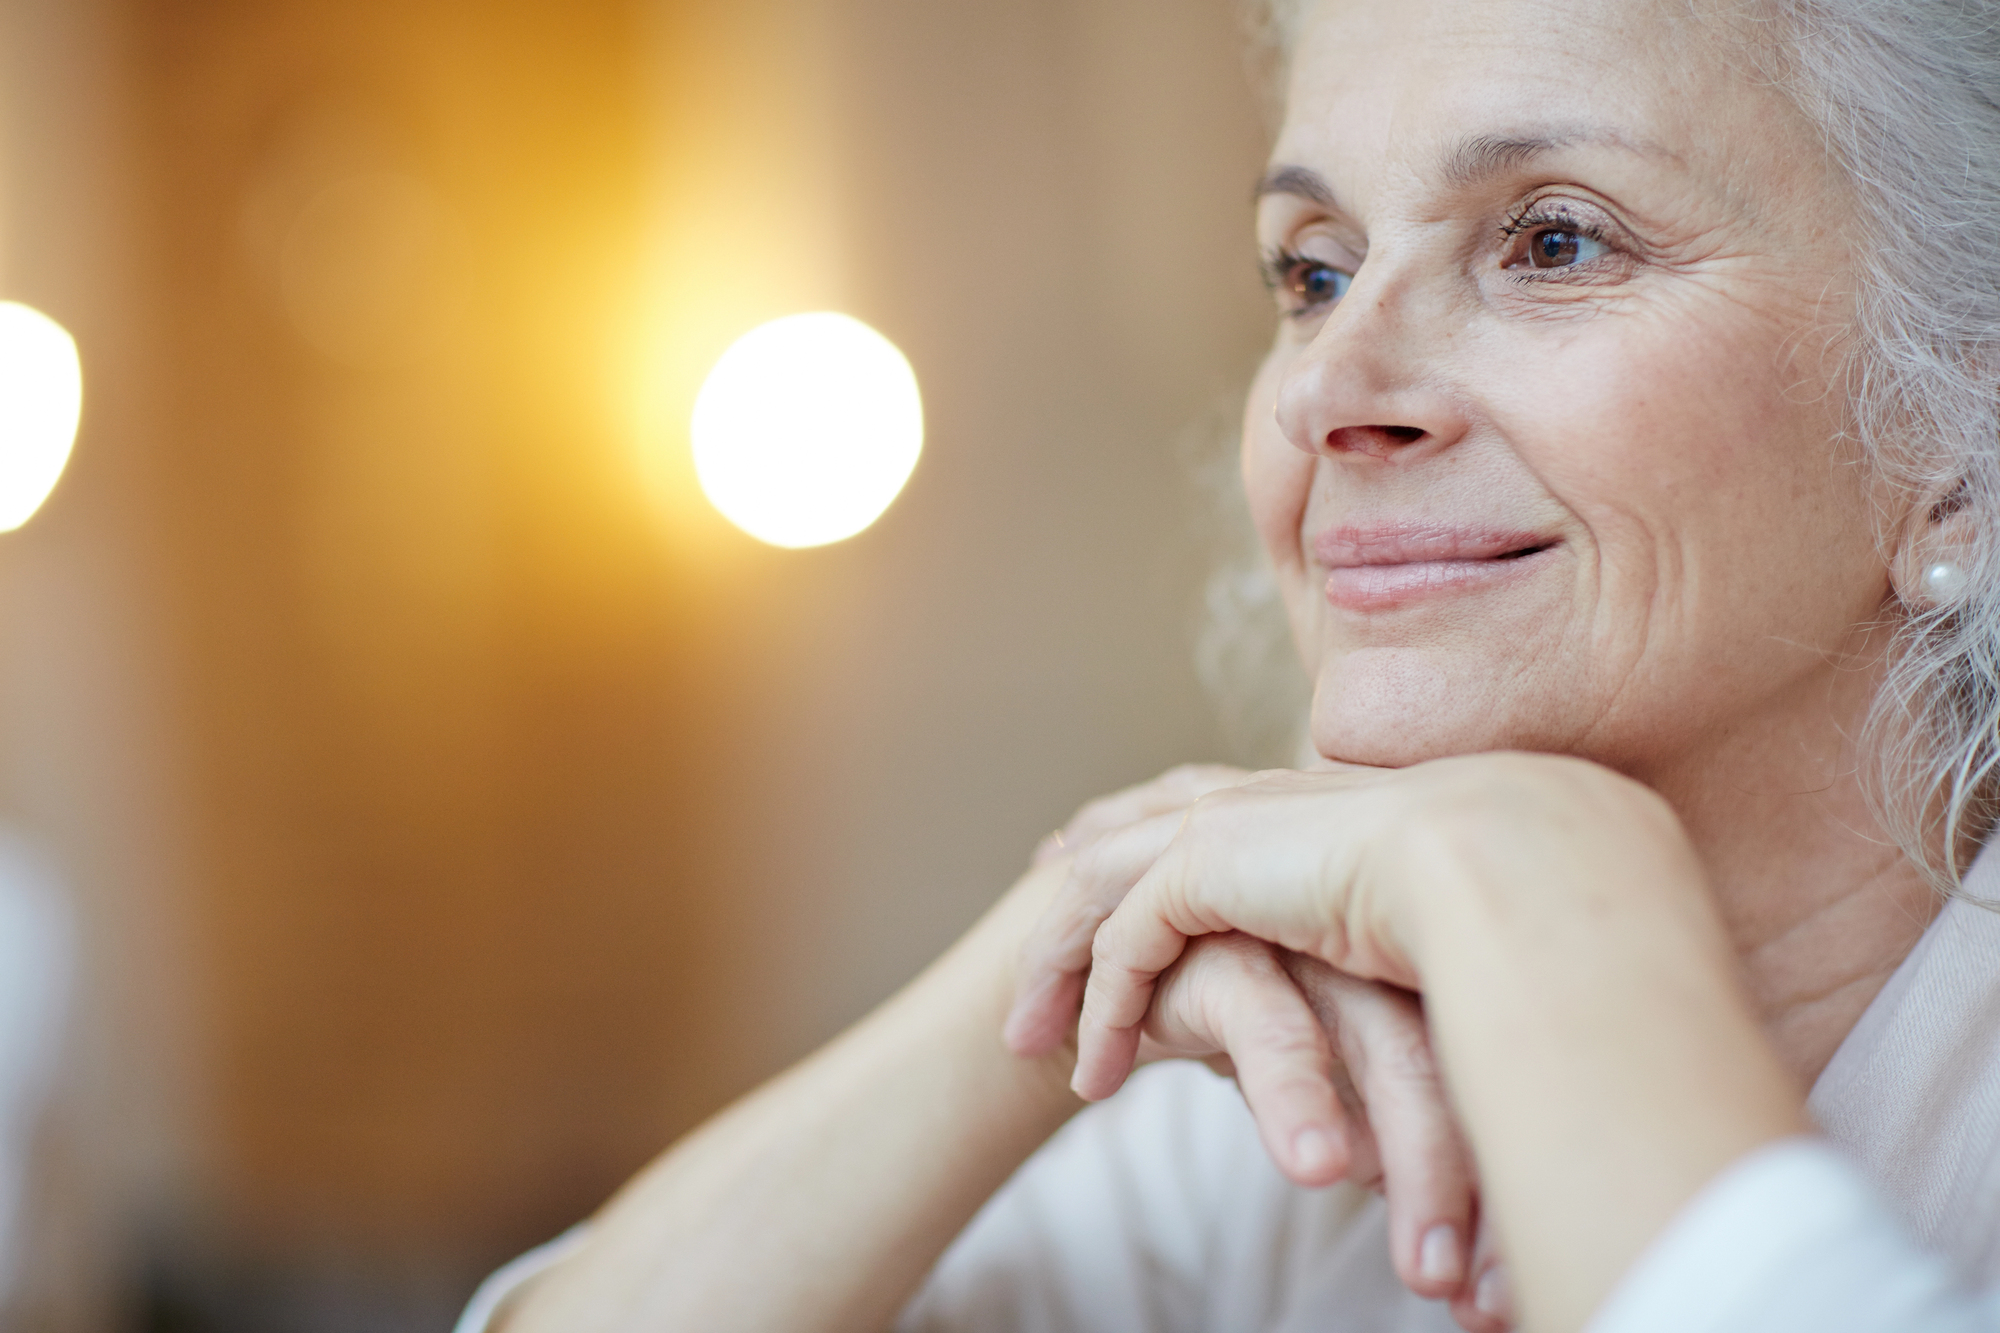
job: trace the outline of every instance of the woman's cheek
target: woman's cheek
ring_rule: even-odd
[[[1314,459],[1293,446],[1283,435],[1275,416],[1276,386],[1282,371],[1276,352],[1265,363],[1254,382],[1246,411],[1242,443],[1241,470],[1249,511],[1266,552],[1281,577],[1298,574],[1302,568],[1301,527],[1314,475]]]

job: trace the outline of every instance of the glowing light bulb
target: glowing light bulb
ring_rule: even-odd
[[[747,332],[718,359],[697,397],[692,422],[694,461],[703,492],[721,513],[748,534],[772,545],[794,549],[824,545],[856,535],[872,524],[897,497],[918,461],[923,441],[923,413],[916,377],[902,353],[883,336],[858,320],[832,312],[782,318]]]
[[[81,365],[74,340],[59,324],[29,306],[0,301],[0,532],[11,531],[26,523],[40,507],[59,480],[73,447],[80,417],[82,389]]]

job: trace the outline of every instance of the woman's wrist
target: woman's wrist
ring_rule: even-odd
[[[1427,992],[1460,954],[1498,945],[1496,962],[1572,946],[1587,952],[1601,918],[1632,921],[1660,915],[1683,937],[1697,938],[1719,960],[1730,956],[1696,856],[1669,805],[1651,789],[1591,763],[1555,756],[1503,755],[1444,762],[1463,778],[1463,789],[1449,777],[1387,846],[1389,879],[1423,888],[1390,895],[1387,921],[1375,923],[1374,936],[1401,948],[1401,962]]]
[[[1073,1039],[1042,1055],[1021,1058],[1006,1048],[1001,1032],[1015,999],[1022,943],[1067,873],[1064,862],[1037,867],[1008,891],[951,949],[937,959],[890,1003],[891,1017],[906,1038],[976,1053],[978,1064],[1038,1123],[1046,1121],[1050,1131],[1083,1105],[1068,1088],[1076,1057]]]
[[[887,1326],[944,1246],[1017,1167],[1079,1104],[1066,1088],[1071,1057],[1066,1050],[1035,1060],[1016,1059],[1001,1043],[1000,1025],[1011,995],[1014,950],[1044,888],[1030,876],[930,968],[834,1042],[722,1113],[670,1150],[599,1213],[585,1248],[525,1293],[508,1333],[666,1326],[722,1330],[782,1328],[823,1333],[861,1333]]]
[[[1037,868],[1018,882],[964,935],[878,1011],[838,1042],[868,1043],[883,1071],[950,1069],[958,1083],[956,1094],[968,1104],[959,1111],[982,1119],[981,1138],[996,1134],[1007,1140],[1023,1135],[1036,1144],[1083,1105],[1067,1087],[1075,1058],[1073,1041],[1032,1059],[1016,1056],[1003,1044],[1002,1026],[1013,1001],[1021,943],[1066,871],[1060,864]]]
[[[1736,975],[1736,963],[1698,862],[1664,802],[1615,775],[1556,772],[1560,799],[1498,803],[1444,818],[1405,868],[1426,888],[1405,898],[1407,918],[1396,923],[1423,988],[1436,1048],[1480,1161],[1488,1198],[1518,1277],[1530,1323],[1551,1328],[1579,1327],[1645,1245],[1704,1184],[1745,1152],[1805,1128],[1801,1095],[1773,1053]]]

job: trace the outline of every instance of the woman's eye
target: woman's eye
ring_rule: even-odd
[[[1602,257],[1610,252],[1610,248],[1602,242],[1574,230],[1560,227],[1551,227],[1534,231],[1528,238],[1528,263],[1535,269],[1556,269],[1570,267]]]
[[[1337,300],[1344,296],[1351,282],[1351,276],[1324,264],[1307,265],[1298,282],[1298,291],[1302,297],[1314,303]]]
[[[1324,263],[1308,260],[1294,260],[1286,269],[1283,287],[1298,309],[1307,310],[1335,303],[1345,295],[1352,283],[1352,275]]]

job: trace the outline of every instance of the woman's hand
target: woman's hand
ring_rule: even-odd
[[[1308,1186],[1347,1182],[1382,1193],[1388,1201],[1390,1250],[1399,1277],[1419,1296],[1450,1301],[1468,1333],[1499,1333],[1510,1325],[1503,1276],[1489,1277],[1501,1262],[1477,1220],[1477,1183],[1471,1155],[1446,1098],[1418,998],[1406,991],[1348,977],[1319,962],[1234,931],[1199,938],[1161,978],[1144,1026],[1141,1058],[1199,1058],[1236,1078],[1268,1151],[1292,1179]],[[1332,1126],[1314,1161],[1299,1161],[1290,1129],[1303,1122]]]
[[[1255,775],[1230,766],[1193,764],[1173,768],[1159,777],[1087,803],[1063,828],[1044,839],[1033,856],[1038,870],[1066,856],[1071,862],[1065,882],[1037,922],[1022,950],[1016,999],[1004,1036],[1017,1055],[1039,1057],[1071,1039],[1096,930],[1170,842],[1187,810],[1203,797],[1251,779]]]
[[[1034,854],[1033,864],[1038,867],[1064,856],[1077,857],[1108,835],[1159,815],[1180,815],[1204,795],[1253,779],[1253,772],[1228,765],[1192,763],[1176,766],[1158,777],[1086,803],[1062,828],[1044,838]]]
[[[1738,962],[1709,895],[1704,871],[1672,811],[1649,789],[1592,764],[1558,757],[1498,754],[1442,760],[1390,772],[1271,773],[1202,798],[1096,935],[1082,1009],[1075,1088],[1087,1098],[1107,1097],[1123,1080],[1170,973],[1196,939],[1240,931],[1364,978],[1422,990],[1433,1044],[1479,1163],[1483,1208],[1494,1219],[1529,1322],[1546,1330],[1580,1329],[1629,1265],[1701,1186],[1750,1149],[1806,1128],[1799,1090],[1774,1054],[1738,979]],[[1255,1058],[1271,1066],[1261,1077],[1307,1083],[1318,1076],[1310,1058],[1253,1030],[1234,1037],[1229,1053],[1240,1069]],[[1293,1144],[1336,1127],[1332,1115],[1292,1130]]]
[[[1392,1254],[1400,1277],[1419,1295],[1458,1301],[1465,1326],[1480,1333],[1505,1326],[1472,1310],[1476,1279],[1495,1263],[1472,1264],[1476,1191],[1470,1157],[1444,1097],[1415,995],[1342,976],[1323,964],[1238,934],[1197,941],[1166,976],[1142,1037],[1137,1059],[1196,1058],[1235,1075],[1280,1169],[1303,1185],[1326,1185],[1342,1179],[1384,1192],[1389,1199]],[[1067,880],[1022,951],[1020,994],[1007,1030],[1008,1043],[1021,1055],[1042,1055],[1071,1036],[1096,929],[1176,837],[1188,809],[1204,798],[1253,779],[1251,774],[1215,765],[1175,769],[1161,778],[1093,803],[1044,844],[1038,863],[1063,854],[1073,858]],[[1310,1123],[1326,1130],[1302,1149],[1297,1130]]]
[[[1093,1101],[1112,1095],[1131,1069],[1157,979],[1178,960],[1191,939],[1228,930],[1246,933],[1319,961],[1350,976],[1417,991],[1423,982],[1413,953],[1422,937],[1426,905],[1440,881],[1534,882],[1553,861],[1589,859],[1579,822],[1597,805],[1610,824],[1665,823],[1678,841],[1672,815],[1649,791],[1595,766],[1568,759],[1506,754],[1443,760],[1398,770],[1345,766],[1313,772],[1273,771],[1207,794],[1188,808],[1142,869],[1126,865],[1131,885],[1094,934],[1078,1029],[1075,1091]],[[1626,852],[1615,835],[1599,864],[1584,871],[1612,869]],[[1320,1127],[1302,1123],[1295,1133],[1308,1136]]]

